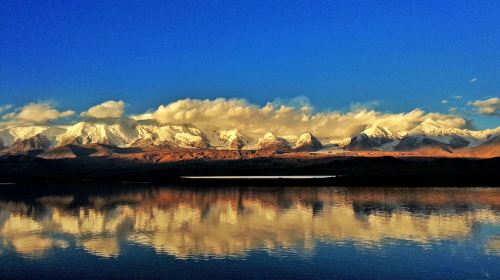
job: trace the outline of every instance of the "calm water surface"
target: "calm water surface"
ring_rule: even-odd
[[[247,279],[281,278],[288,279],[500,279],[500,188],[356,188],[310,187],[197,187],[78,185],[80,186],[32,186],[27,190],[18,186],[0,186],[0,278],[90,279],[112,278],[121,279],[163,279],[167,278],[212,279],[230,278]]]

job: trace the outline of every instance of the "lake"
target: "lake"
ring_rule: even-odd
[[[389,188],[224,186],[193,185],[189,186],[80,184],[76,185],[38,185],[28,186],[0,185],[0,279],[7,279],[207,279],[235,278],[240,279],[467,279],[500,279],[500,188]]]

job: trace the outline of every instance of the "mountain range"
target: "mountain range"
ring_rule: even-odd
[[[404,151],[435,150],[447,152],[487,149],[489,154],[500,156],[500,127],[479,131],[446,127],[424,122],[412,129],[395,131],[382,126],[368,125],[362,131],[346,141],[333,141],[316,136],[309,132],[304,132],[298,135],[276,135],[271,132],[264,132],[262,137],[254,138],[249,137],[245,132],[234,129],[224,130],[216,128],[200,128],[187,124],[178,125],[170,124],[163,125],[150,121],[117,120],[112,122],[81,122],[71,125],[12,125],[0,128],[0,153],[4,154],[27,153],[36,155],[41,154],[49,157],[60,154],[64,150],[87,147],[91,145],[103,145],[118,149],[168,149],[177,148],[224,150],[265,150],[283,153],[290,152],[328,150],[363,151]],[[99,151],[104,154],[109,152]]]

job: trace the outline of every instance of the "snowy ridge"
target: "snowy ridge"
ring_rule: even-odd
[[[294,144],[293,149],[296,150],[310,150],[308,151],[323,149],[323,145],[322,144],[315,136],[308,132],[301,134],[298,139]]]
[[[56,137],[66,131],[66,127],[54,126],[9,126],[0,130],[0,141],[6,146],[10,146],[17,140],[26,140],[33,137],[37,135],[41,135],[48,139],[51,142],[55,141]]]
[[[185,125],[168,125],[160,126],[153,124],[138,124],[134,127],[137,134],[134,138],[129,141],[129,146],[134,146],[134,144],[143,142],[152,145],[178,146],[182,147],[209,148],[210,144],[203,132],[196,127]]]
[[[0,127],[0,147],[6,148],[16,144],[18,148],[22,149],[54,147],[70,145],[102,144],[120,147],[149,146],[226,149],[269,149],[286,151],[291,150],[316,150],[323,149],[323,143],[331,143],[332,138],[323,139],[306,132],[299,135],[276,135],[272,132],[268,132],[258,139],[250,139],[245,136],[245,132],[232,129],[223,130],[216,127],[205,127],[201,129],[188,124],[161,124],[150,121],[115,120],[111,122],[80,122],[67,126],[53,125],[25,125]],[[353,150],[373,149],[383,150],[412,149],[427,145],[441,146],[453,149],[477,147],[500,135],[500,127],[478,131],[463,129],[444,127],[432,121],[425,121],[409,131],[397,131],[375,125],[368,125],[359,133],[345,143],[345,148]]]
[[[235,129],[231,130],[226,130],[220,131],[219,136],[220,141],[224,144],[226,148],[233,149],[240,149],[247,145],[248,145],[248,140],[244,137]]]
[[[348,149],[355,150],[359,150],[375,148],[399,140],[403,137],[404,133],[398,132],[394,132],[386,128],[378,126],[373,125],[369,126],[358,135],[354,136],[351,140],[347,147]]]
[[[437,124],[430,121],[424,121],[423,123],[409,131],[392,131],[386,128],[377,126],[369,126],[359,134],[353,137],[346,147],[353,150],[371,149],[386,150],[392,150],[397,149],[405,150],[419,148],[423,146],[439,146],[444,147],[443,145],[452,149],[476,147],[484,143],[493,137],[500,135],[500,127],[493,129],[489,129],[480,131],[476,131],[465,129],[442,127]]]
[[[57,146],[72,144],[106,144],[118,146],[124,145],[130,142],[134,134],[134,130],[132,128],[122,124],[111,124],[111,125],[100,123],[92,123],[80,122],[67,128],[67,130],[56,138],[57,142]]]
[[[277,136],[271,132],[267,132],[262,138],[259,138],[258,143],[255,145],[250,145],[243,148],[247,149],[251,149],[251,150],[255,149],[272,150],[281,151],[285,151],[290,150],[291,146],[287,140],[283,138]]]
[[[467,147],[474,147],[479,145],[488,140],[489,138],[500,134],[500,127],[493,129],[488,129],[484,130],[476,131],[465,129],[451,128],[441,127],[437,124],[428,121],[424,121],[422,124],[411,130],[406,134],[411,135],[418,135],[422,136],[441,142],[448,144],[453,144],[453,142],[462,139],[468,142]]]

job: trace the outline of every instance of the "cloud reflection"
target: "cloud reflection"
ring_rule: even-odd
[[[334,188],[238,189],[225,188],[206,190],[154,188],[74,198],[68,195],[39,197],[33,202],[0,199],[0,243],[3,249],[10,249],[23,256],[39,257],[51,249],[74,247],[80,248],[91,254],[106,258],[118,257],[121,251],[120,244],[132,243],[152,248],[158,253],[172,255],[178,258],[233,257],[243,256],[253,250],[264,250],[274,254],[283,250],[301,253],[313,252],[319,241],[326,243],[350,243],[362,248],[373,248],[382,247],[389,242],[412,242],[425,246],[445,240],[465,240],[471,237],[475,226],[483,224],[500,225],[500,189],[350,189]],[[498,254],[498,239],[492,239],[484,245],[486,253]]]

